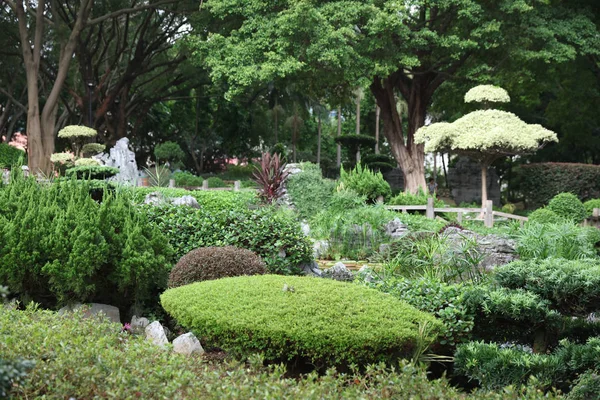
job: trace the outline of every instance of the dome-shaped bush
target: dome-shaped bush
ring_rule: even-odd
[[[587,214],[583,204],[573,193],[560,193],[550,200],[547,208],[555,213],[560,217],[571,220],[577,223],[586,218]]]
[[[543,224],[552,223],[559,223],[564,222],[564,219],[558,215],[554,212],[547,208],[541,208],[532,212],[529,216],[528,222],[535,222]]]
[[[592,199],[583,203],[586,210],[587,216],[591,216],[594,208],[600,208],[600,199]]]
[[[183,256],[172,270],[169,277],[168,286],[173,288],[196,282],[211,280],[228,277],[247,275],[259,275],[267,273],[266,267],[261,258],[252,251],[232,246],[226,246],[224,247],[206,247],[195,249]]]

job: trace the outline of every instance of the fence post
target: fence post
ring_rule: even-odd
[[[202,190],[208,190],[208,180],[203,180],[202,186]]]
[[[169,182],[169,188],[175,188],[175,181],[174,179],[170,179]]]
[[[426,216],[426,217],[430,219],[434,219],[435,218],[434,205],[434,200],[432,197],[428,197],[427,201]]]
[[[235,191],[239,191],[241,186],[241,182],[239,180],[234,182],[234,188],[233,190]]]
[[[595,217],[600,217],[600,208],[594,208],[593,211],[592,216]]]
[[[485,204],[484,215],[484,222],[485,226],[489,228],[493,227],[493,201],[491,200],[487,200]]]
[[[457,215],[457,221],[460,225],[462,222],[463,214],[462,212],[458,212]]]

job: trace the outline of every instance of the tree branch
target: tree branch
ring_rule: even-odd
[[[27,107],[20,102],[16,99],[7,91],[1,87],[0,88],[0,93],[1,93],[8,97],[14,104],[20,108],[25,112],[27,112]]]
[[[123,9],[116,11],[94,19],[88,20],[87,25],[93,25],[104,21],[110,19],[116,18],[122,15],[127,14],[133,13],[147,9],[156,8],[162,5],[176,3],[179,1],[177,0],[161,0],[154,3],[142,6]]]

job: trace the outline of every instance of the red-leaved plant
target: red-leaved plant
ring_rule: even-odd
[[[259,195],[264,202],[268,204],[271,204],[280,198],[285,194],[285,188],[284,183],[289,174],[285,169],[286,165],[282,160],[278,153],[271,154],[267,152],[262,154],[262,158],[260,166],[255,167],[255,170],[253,174],[253,179],[259,186]]]

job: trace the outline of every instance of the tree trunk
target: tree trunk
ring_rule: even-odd
[[[487,200],[487,176],[488,164],[484,162],[482,162],[481,167],[481,172],[482,198],[482,208],[486,206],[485,205]]]
[[[338,108],[337,123],[337,137],[341,137],[341,113],[342,109],[340,105]],[[341,146],[338,142],[336,152],[336,165],[338,169],[341,167]]]
[[[317,150],[317,154],[316,161],[317,165],[320,165],[321,155],[321,142],[322,130],[321,115],[322,114],[318,113],[318,135]]]
[[[376,143],[375,146],[375,154],[380,154],[379,145],[379,135],[380,123],[379,125],[380,119],[380,107],[376,105],[376,115],[375,134]]]

